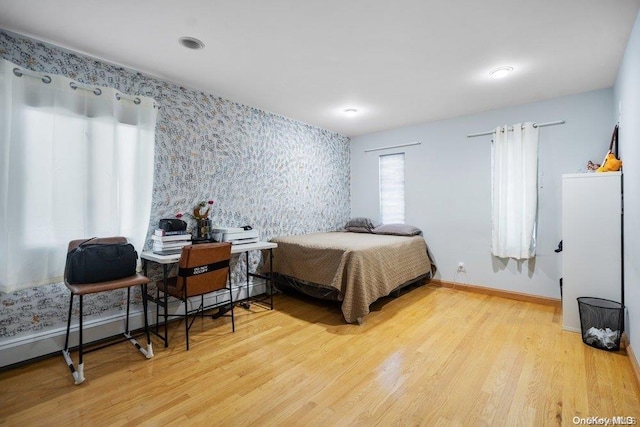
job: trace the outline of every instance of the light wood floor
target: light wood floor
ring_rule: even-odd
[[[252,304],[251,311],[236,307],[237,331],[231,334],[229,319],[195,321],[189,353],[185,351],[182,324],[171,325],[171,346],[166,350],[155,340],[155,358],[146,361],[128,342],[90,353],[85,358],[86,383],[75,386],[61,355],[0,373],[0,424],[20,426],[45,425],[284,425],[288,426],[409,425],[523,425],[530,426],[573,425],[573,417],[640,416],[640,394],[627,355],[594,349],[583,344],[578,334],[560,330],[561,315],[552,307],[449,289],[424,286],[376,303],[362,326],[344,324],[338,306],[278,294],[274,312]]]

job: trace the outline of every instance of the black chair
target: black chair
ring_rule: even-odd
[[[216,304],[205,307],[204,295],[213,292],[224,289],[229,290],[229,304],[231,314],[232,332],[236,331],[233,310],[233,299],[231,287],[229,263],[231,255],[231,243],[211,243],[183,246],[178,267],[178,275],[167,279],[166,286],[163,280],[157,282],[158,291],[178,299],[184,303],[184,310],[182,314],[168,314],[168,309],[165,298],[152,298],[164,311],[165,323],[168,317],[183,317],[185,321],[186,349],[189,350],[189,331],[195,319],[195,315],[204,316],[204,311],[216,307],[221,308],[220,304]],[[200,304],[198,308],[190,310],[188,306],[190,298],[200,296]]]
[[[136,274],[117,280],[84,284],[71,284],[67,278],[67,270],[65,267],[64,278],[65,284],[71,293],[65,343],[62,353],[74,379],[76,385],[80,384],[85,381],[83,356],[85,352],[93,351],[125,340],[129,341],[148,359],[154,357],[150,338],[147,315],[147,302],[143,296],[144,325],[147,341],[147,346],[145,350],[131,335],[129,329],[129,308],[131,287],[140,285],[142,296],[146,295],[146,289],[150,279],[140,274]],[[86,350],[83,347],[83,299],[84,295],[115,290],[127,288],[127,307],[125,331],[123,339]],[[75,295],[79,296],[79,342],[78,347],[79,357],[77,370],[74,365],[69,352],[69,339],[73,304],[73,300]],[[127,243],[127,239],[123,237],[93,238],[91,244]],[[72,240],[67,247],[69,253],[88,239]]]

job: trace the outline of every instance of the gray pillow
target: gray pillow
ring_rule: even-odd
[[[371,233],[375,226],[369,218],[359,217],[355,217],[346,222],[345,229],[347,231],[365,233]]]
[[[414,226],[405,224],[383,224],[373,229],[371,233],[377,234],[396,235],[403,236],[407,236],[422,235],[422,231],[418,228]]]

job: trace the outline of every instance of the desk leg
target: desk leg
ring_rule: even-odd
[[[246,289],[247,293],[246,298],[240,301],[238,305],[245,309],[250,309],[249,290],[249,276],[250,278],[249,269],[249,252],[245,250],[246,272]]]
[[[273,295],[274,291],[273,274],[273,257],[272,248],[269,248],[269,263],[270,267],[269,272],[269,276],[268,283],[269,281],[270,301],[270,309],[273,310]]]
[[[163,283],[164,289],[163,287],[164,307],[164,347],[167,348],[168,346],[168,295],[167,291],[168,283],[168,265],[163,263]]]
[[[249,267],[250,269],[249,262],[249,251],[245,251],[246,258],[245,256],[246,262],[246,280],[247,300],[247,309],[249,306],[250,293],[249,282],[250,276]]]

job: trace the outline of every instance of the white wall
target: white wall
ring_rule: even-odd
[[[365,149],[419,141],[421,145],[402,149],[406,152],[406,222],[422,229],[433,253],[439,270],[435,277],[442,280],[466,283],[523,293],[556,298],[560,297],[558,280],[561,274],[561,256],[553,252],[561,238],[561,174],[583,170],[588,160],[601,161],[607,149],[614,121],[612,88],[441,121],[406,127],[353,138],[351,142],[351,215],[378,218],[378,155],[399,151],[392,150],[364,153]],[[491,256],[490,187],[491,136],[467,138],[467,134],[491,130],[498,125],[528,121],[545,122],[565,119],[566,124],[541,128],[539,155],[539,208],[537,257],[531,263],[501,260]],[[458,261],[465,262],[466,273],[456,273]],[[597,230],[594,230],[594,245],[597,240]]]
[[[626,330],[637,357],[639,353],[640,343],[640,14],[639,14],[627,45],[625,53],[614,89],[615,97],[614,108],[620,123],[620,154],[623,160],[624,204],[624,248],[625,302],[628,312],[628,320],[626,324]]]

